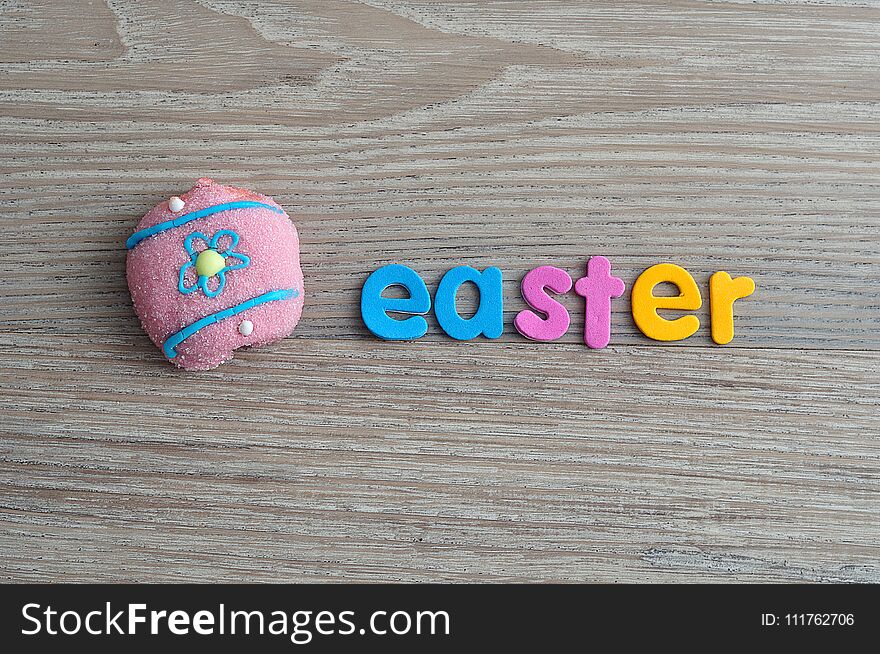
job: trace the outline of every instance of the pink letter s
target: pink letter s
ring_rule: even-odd
[[[566,293],[572,288],[572,279],[564,270],[551,266],[541,266],[530,271],[524,276],[521,286],[523,298],[532,308],[545,314],[547,318],[543,319],[532,311],[524,310],[517,314],[514,321],[515,328],[525,337],[537,341],[551,341],[560,337],[569,329],[570,317],[565,307],[546,293],[545,289],[548,288],[555,293]]]

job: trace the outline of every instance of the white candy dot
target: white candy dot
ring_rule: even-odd
[[[249,336],[253,332],[254,326],[252,322],[248,320],[245,320],[239,324],[239,332],[244,336]]]
[[[184,208],[185,204],[181,198],[176,196],[172,196],[169,200],[169,207],[171,211],[176,213],[180,211]]]

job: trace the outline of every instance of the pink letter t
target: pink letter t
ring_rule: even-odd
[[[602,256],[594,256],[589,260],[587,268],[587,276],[577,280],[575,286],[575,292],[585,298],[585,318],[584,339],[587,346],[594,349],[600,349],[606,347],[610,341],[611,321],[611,298],[621,296],[625,289],[625,284],[621,279],[610,275],[611,265],[608,259]]]

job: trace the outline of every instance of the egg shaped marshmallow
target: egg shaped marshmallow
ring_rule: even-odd
[[[301,316],[304,296],[297,230],[288,215],[272,198],[243,189],[219,184],[202,177],[188,192],[159,203],[143,217],[127,241],[127,279],[135,310],[148,336],[174,365],[190,370],[209,370],[228,360],[238,348],[272,343],[291,335]]]

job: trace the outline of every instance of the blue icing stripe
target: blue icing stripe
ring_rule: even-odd
[[[162,347],[164,353],[170,360],[178,355],[175,348],[192,335],[204,328],[230,317],[234,316],[254,307],[268,302],[296,298],[299,294],[296,289],[283,289],[268,292],[221,311],[209,315],[187,326],[167,338]]]
[[[174,219],[157,224],[134,233],[126,241],[126,248],[130,250],[147,238],[154,235],[186,224],[195,220],[221,212],[231,210],[258,207],[268,209],[278,214],[282,214],[283,210],[275,206],[255,201],[237,201],[212,206],[182,215]]]

